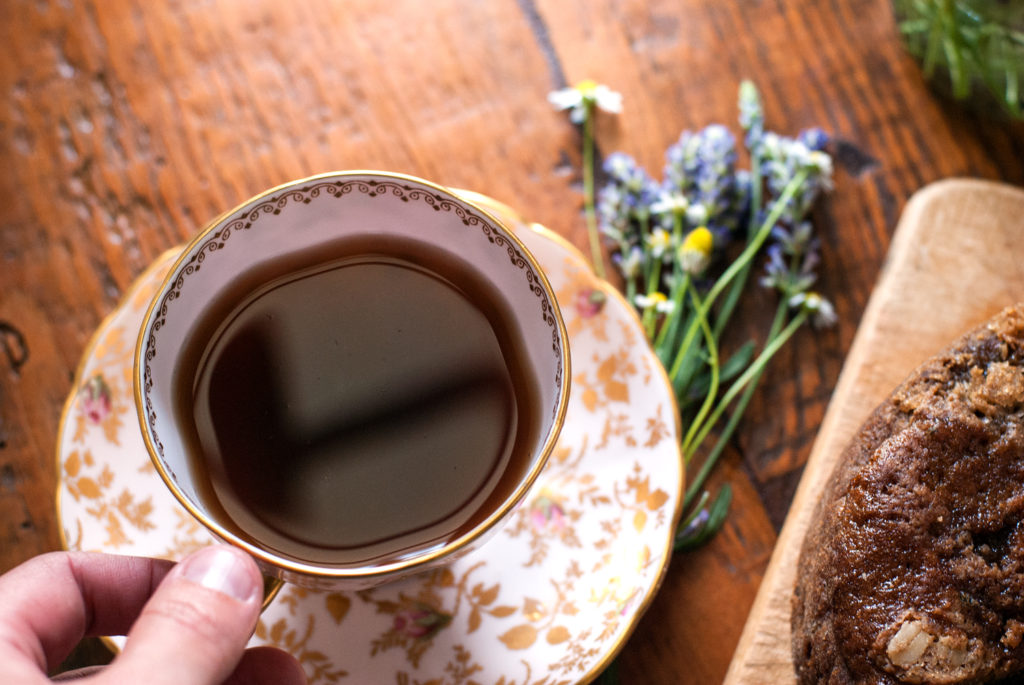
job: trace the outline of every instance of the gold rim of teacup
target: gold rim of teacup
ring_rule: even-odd
[[[568,334],[552,287],[539,263],[513,230],[488,209],[448,188],[424,179],[401,173],[370,170],[349,170],[323,173],[281,184],[249,198],[211,221],[186,244],[167,272],[144,314],[136,342],[133,366],[133,397],[142,437],[151,461],[165,484],[180,504],[197,520],[220,539],[247,552],[273,569],[307,577],[328,580],[384,580],[404,571],[451,556],[470,545],[491,529],[521,502],[548,461],[564,422],[569,396],[569,386],[571,375]],[[231,532],[195,505],[181,490],[165,466],[153,442],[152,429],[146,417],[142,385],[143,355],[154,312],[184,263],[191,258],[193,250],[207,239],[226,219],[272,195],[328,179],[355,179],[359,177],[384,179],[421,185],[477,212],[513,244],[532,270],[551,306],[559,341],[559,355],[562,371],[558,384],[558,398],[553,420],[538,457],[511,497],[471,531],[444,546],[408,558],[372,567],[332,567],[300,561],[272,554]]]

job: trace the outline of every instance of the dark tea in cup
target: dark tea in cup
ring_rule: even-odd
[[[346,240],[314,254],[272,261],[241,277],[214,302],[185,342],[175,380],[178,418],[201,501],[241,538],[286,557],[316,564],[353,565],[403,557],[446,544],[473,529],[513,493],[529,467],[539,428],[537,389],[523,358],[521,334],[493,284],[453,254],[409,239]]]
[[[178,501],[216,536],[251,553],[268,576],[317,588],[360,589],[451,561],[487,540],[524,497],[556,444],[568,400],[569,360],[565,329],[547,279],[519,239],[483,209],[441,187],[407,176],[375,172],[341,172],[300,180],[265,192],[214,221],[187,245],[155,295],[140,328],[134,369],[135,397],[144,440],[157,471]]]

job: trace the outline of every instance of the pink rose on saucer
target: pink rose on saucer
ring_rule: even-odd
[[[566,528],[566,518],[564,509],[560,504],[546,495],[540,495],[532,503],[530,509],[530,521],[535,531],[539,533],[548,530],[559,532]]]
[[[112,405],[110,389],[101,375],[97,374],[88,380],[83,389],[84,397],[82,405],[83,412],[88,420],[95,424],[100,424],[109,415]]]
[[[584,318],[590,318],[597,315],[602,309],[606,299],[605,293],[596,288],[586,288],[577,292],[575,300],[575,306],[579,315]]]
[[[414,606],[400,610],[394,617],[392,629],[395,633],[414,639],[430,639],[451,622],[451,615],[441,612],[425,604],[419,603]]]

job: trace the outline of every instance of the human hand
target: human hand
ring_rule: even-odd
[[[110,665],[79,682],[97,685],[124,683],[212,685],[305,684],[303,668],[287,653],[270,647],[244,649],[259,615],[262,596],[262,579],[254,562],[246,554],[226,546],[212,546],[196,552],[177,564],[161,560],[88,553],[58,552],[35,557],[0,577],[0,682],[33,685],[50,682],[45,674],[57,666],[83,636],[128,634],[126,646]]]

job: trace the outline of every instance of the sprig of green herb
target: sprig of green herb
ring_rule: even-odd
[[[925,77],[949,88],[954,99],[965,100],[986,92],[1005,114],[1015,118],[1024,118],[1024,94],[1021,90],[1021,78],[1024,74],[1024,4],[1015,1],[983,0],[892,0],[906,48],[920,60]]]

